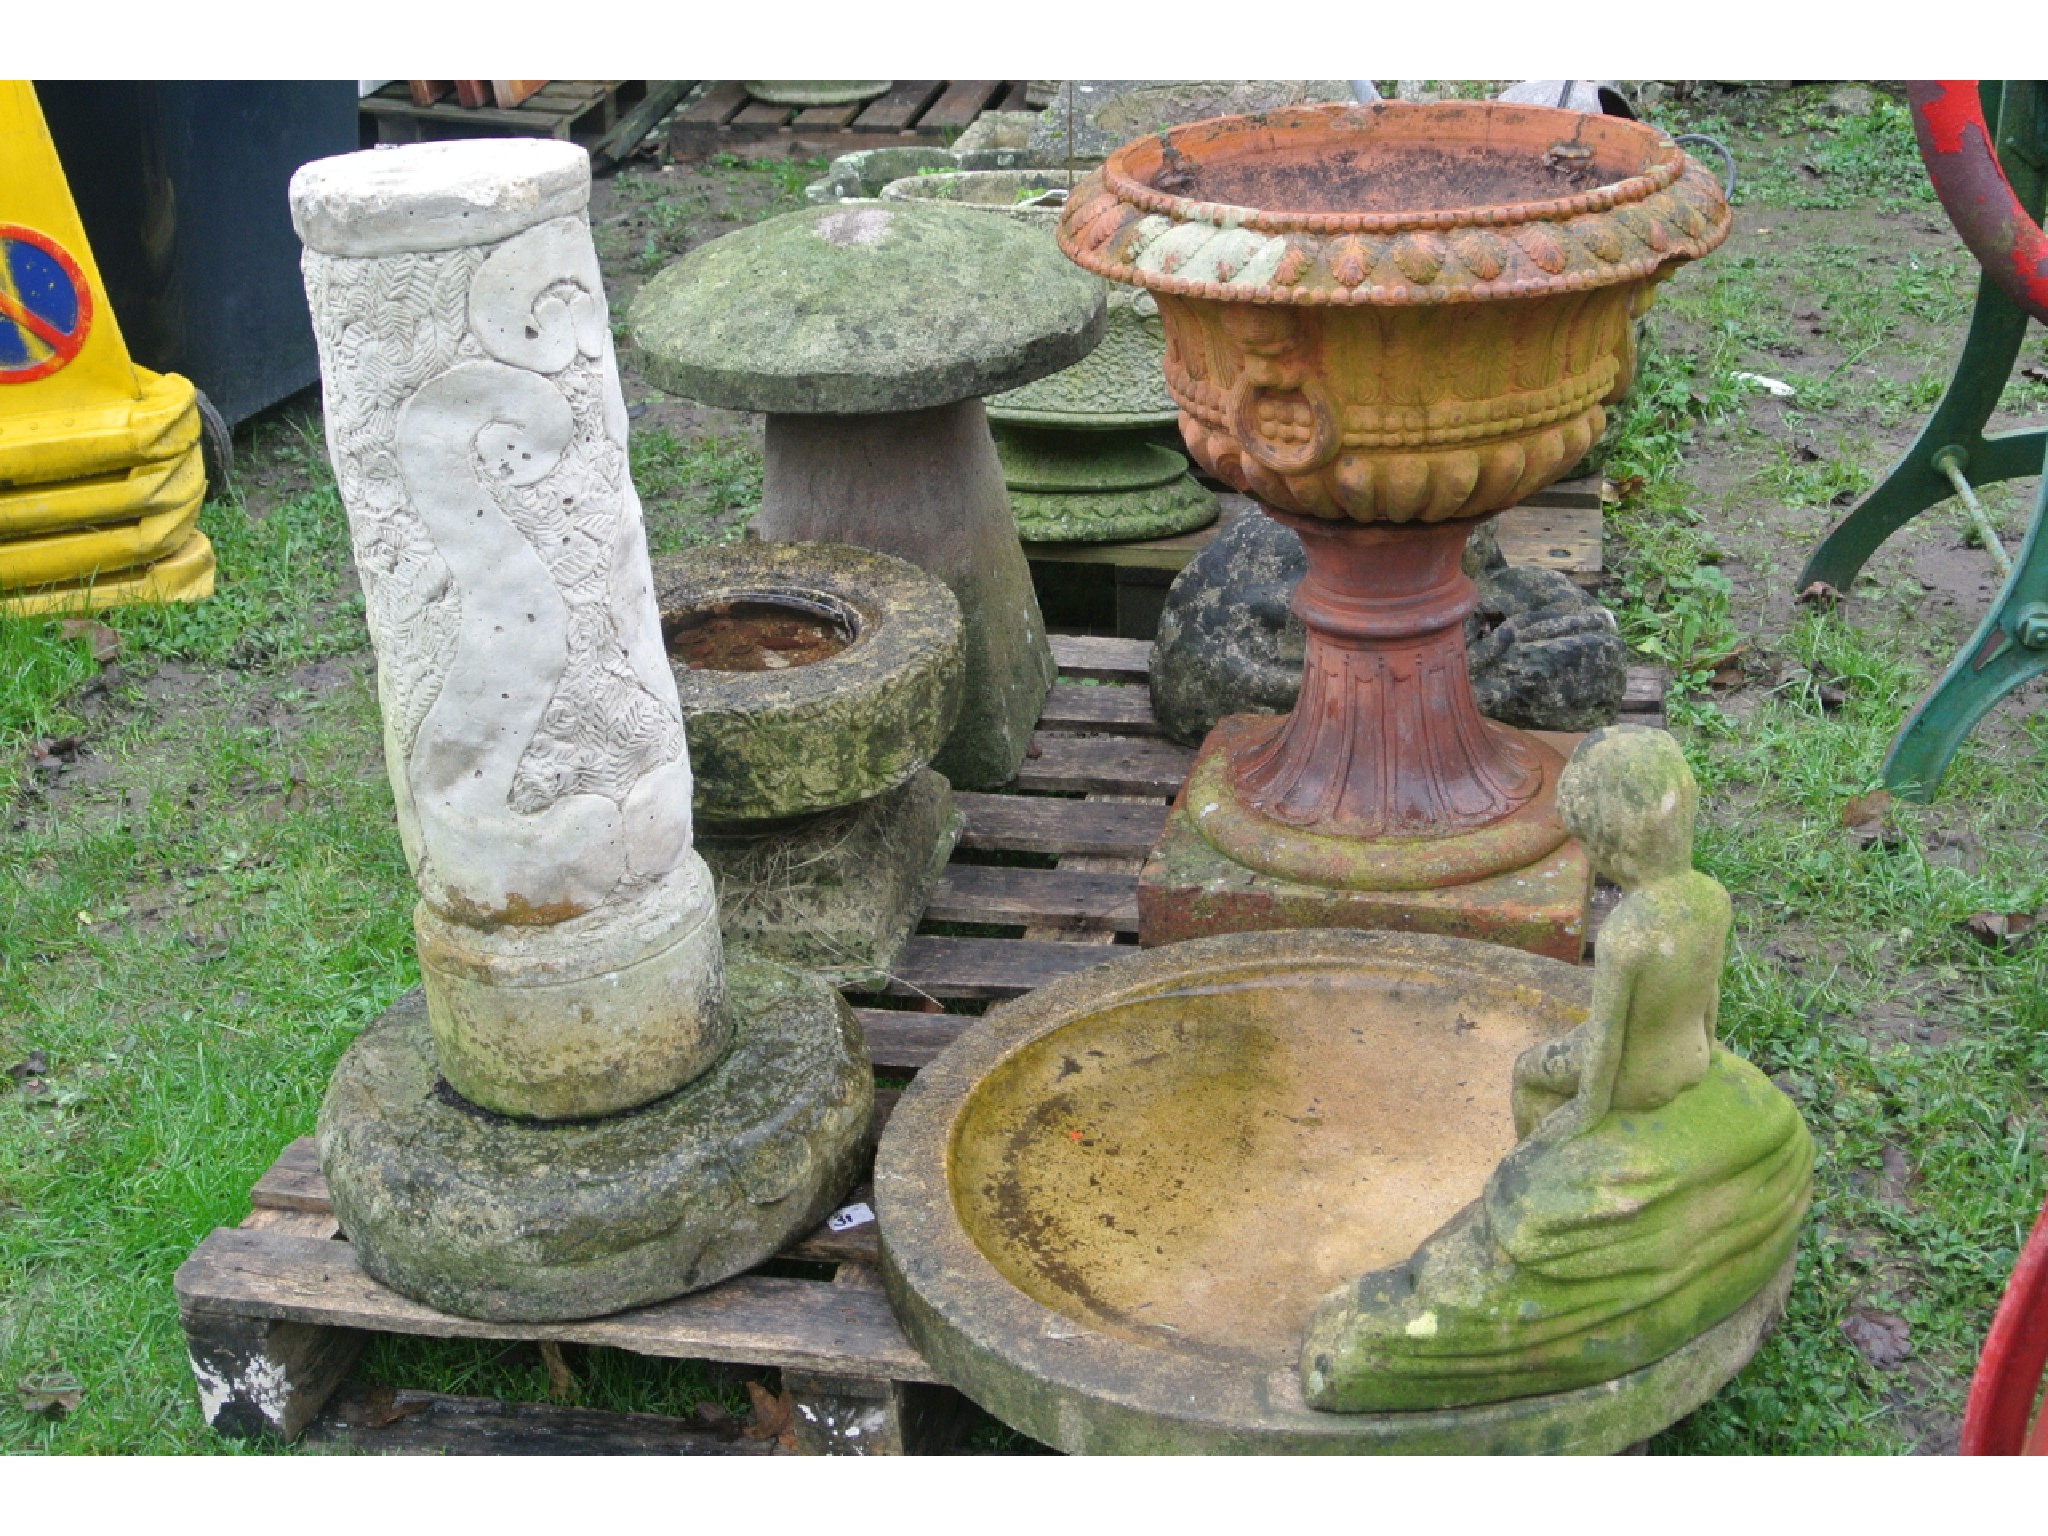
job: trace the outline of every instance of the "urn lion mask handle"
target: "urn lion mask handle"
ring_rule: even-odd
[[[1302,535],[1310,567],[1292,602],[1308,633],[1300,702],[1285,719],[1226,718],[1206,742],[1161,853],[1141,885],[1141,934],[1147,945],[1214,931],[1218,883],[1265,882],[1234,919],[1243,927],[1323,921],[1431,928],[1577,958],[1588,878],[1555,810],[1561,755],[1547,742],[1481,718],[1472,699],[1460,627],[1476,596],[1457,559],[1474,527],[1565,473],[1593,442],[1634,366],[1632,325],[1656,281],[1722,243],[1732,219],[1715,179],[1657,130],[1623,119],[1500,102],[1383,103],[1292,108],[1183,126],[1124,145],[1073,191],[1057,231],[1062,251],[1088,271],[1153,292],[1167,333],[1166,376],[1192,456]],[[1559,920],[1531,927],[1502,883],[1559,890]],[[1459,888],[1461,911],[1389,895]]]

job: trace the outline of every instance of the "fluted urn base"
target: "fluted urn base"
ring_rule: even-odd
[[[1290,603],[1307,631],[1303,681],[1295,709],[1285,718],[1229,717],[1205,740],[1160,846],[1140,881],[1141,942],[1150,945],[1221,929],[1326,925],[1410,929],[1488,939],[1576,961],[1583,938],[1590,873],[1557,814],[1554,791],[1570,745],[1481,718],[1471,691],[1462,629],[1477,593],[1459,565],[1465,539],[1480,521],[1360,525],[1270,512],[1302,535],[1309,566]]]

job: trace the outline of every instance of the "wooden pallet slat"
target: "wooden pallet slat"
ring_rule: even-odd
[[[1061,977],[1097,964],[1110,957],[1100,948],[1063,942],[944,936],[918,934],[908,942],[885,989],[888,995],[919,998],[956,999],[998,999],[1022,995]]]
[[[359,1267],[348,1244],[269,1232],[219,1227],[204,1240],[176,1274],[174,1285],[184,1314],[230,1313],[240,1318],[431,1337],[542,1340],[608,1346],[655,1357],[726,1361],[905,1380],[937,1379],[902,1334],[881,1292],[750,1273],[674,1300],[606,1317],[548,1324],[490,1322],[445,1314],[382,1286]]]
[[[971,850],[998,849],[1059,856],[1069,854],[1142,856],[1158,841],[1164,830],[1167,808],[1162,804],[1116,804],[1020,795],[994,795],[956,791],[956,806],[961,810],[964,822],[959,847]]]
[[[776,128],[787,124],[795,114],[795,109],[788,105],[756,101],[751,101],[729,121],[733,126],[744,128]]]
[[[863,1028],[871,1060],[878,1071],[914,1072],[922,1069],[975,1019],[970,1015],[925,1012],[921,1010],[856,1007],[855,1012]]]
[[[957,864],[947,867],[927,906],[925,921],[1039,926],[1080,931],[1103,930],[1137,933],[1136,875],[1068,869],[1039,869]]]
[[[1150,737],[1163,734],[1153,714],[1149,689],[1133,687],[1094,687],[1072,683],[1056,683],[1050,692],[1038,723],[1041,730],[1106,733]]]
[[[891,90],[866,105],[857,116],[853,125],[856,130],[878,132],[904,129],[916,121],[939,95],[947,83],[942,81],[896,82]]]
[[[920,118],[920,126],[938,129],[965,129],[1002,89],[1003,81],[955,81],[947,83],[947,89]]]
[[[1149,679],[1151,641],[1095,636],[1054,634],[1048,637],[1053,657],[1061,675],[1068,678],[1123,683],[1146,683]]]
[[[683,108],[676,117],[679,124],[713,128],[723,125],[748,103],[747,91],[737,81],[713,83],[700,97]]]
[[[1163,739],[1105,736],[1058,736],[1039,733],[1033,737],[1030,750],[1015,780],[1019,788],[1038,791],[1103,791],[1108,793],[1170,796],[1178,791],[1194,760],[1194,751]]]

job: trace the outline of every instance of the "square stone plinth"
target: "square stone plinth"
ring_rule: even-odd
[[[1537,863],[1476,882],[1431,890],[1387,891],[1331,889],[1292,882],[1239,865],[1212,846],[1196,828],[1181,799],[1176,801],[1162,838],[1142,869],[1138,894],[1141,945],[1154,946],[1226,932],[1331,927],[1441,934],[1501,944],[1576,964],[1583,956],[1592,879],[1591,864],[1574,838]]]
[[[927,768],[898,788],[853,806],[748,830],[700,825],[696,845],[716,882],[722,933],[728,942],[811,972],[839,987],[865,989],[881,986],[920,919],[961,830],[948,780]]]

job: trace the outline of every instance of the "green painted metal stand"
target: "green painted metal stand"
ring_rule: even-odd
[[[1798,581],[1801,589],[1820,581],[1844,591],[1873,552],[1911,518],[1967,488],[2043,473],[2048,429],[2036,428],[1987,435],[1984,431],[2017,359],[2029,318],[1997,284],[1983,276],[1964,347],[1947,390],[1920,435],[1884,479],[1815,549]],[[1974,636],[1904,723],[1882,767],[1884,786],[1907,799],[1929,800],[1964,737],[2001,698],[2048,668],[2048,478],[2044,478],[2027,533],[1998,599]],[[1985,83],[1982,93],[1987,121],[1996,121],[1996,152],[2016,196],[2038,223],[2048,188],[2048,84],[2032,82]]]

